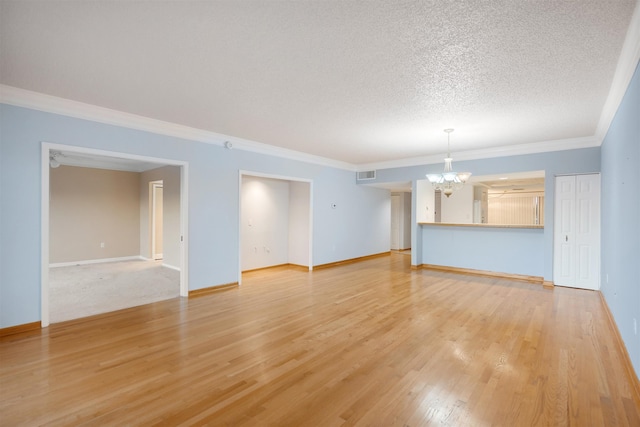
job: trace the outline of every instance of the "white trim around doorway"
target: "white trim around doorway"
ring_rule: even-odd
[[[157,163],[159,167],[167,165],[179,166],[181,171],[180,192],[180,232],[181,236],[180,255],[180,297],[188,296],[188,178],[188,162],[176,160],[137,155],[54,143],[42,142],[41,149],[41,324],[43,328],[49,326],[50,322],[49,293],[49,218],[50,208],[49,203],[50,187],[49,164],[51,151],[62,151],[104,156]]]

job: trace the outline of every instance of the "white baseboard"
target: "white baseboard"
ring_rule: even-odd
[[[51,268],[63,267],[81,265],[95,264],[100,263],[117,262],[121,261],[142,260],[146,260],[141,256],[126,256],[128,257],[106,258],[102,259],[84,260],[72,262],[54,263],[50,263],[49,266]]]
[[[177,267],[169,264],[163,263],[162,266],[164,267],[178,271],[182,270],[179,268],[181,267]]]

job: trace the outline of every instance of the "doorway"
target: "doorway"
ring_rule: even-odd
[[[312,271],[312,181],[291,177],[240,171],[239,180],[239,263],[238,282],[241,283],[242,272],[281,265],[301,267]]]
[[[391,202],[390,223],[390,250],[401,251],[405,251],[411,248],[411,224],[412,202],[412,194],[409,192],[392,192],[390,198]]]
[[[391,224],[390,247],[391,250],[397,250],[401,249],[400,244],[401,235],[400,237],[401,212],[400,195],[391,195]]]
[[[177,252],[179,275],[179,296],[188,296],[188,281],[186,243],[186,239],[188,227],[187,218],[188,163],[186,162],[120,153],[59,144],[43,143],[41,154],[41,186],[42,190],[41,199],[41,327],[47,327],[50,323],[50,287],[49,278],[50,252],[50,161],[53,155],[57,160],[68,161],[81,161],[85,162],[82,167],[95,167],[96,162],[103,164],[116,164],[120,167],[142,167],[141,171],[166,166],[178,166],[180,179],[178,193],[179,203],[179,241]]]
[[[151,212],[151,258],[154,260],[163,260],[163,180],[150,182]]]
[[[441,190],[435,190],[434,193],[434,222],[439,223],[443,222],[442,221],[442,194]]]

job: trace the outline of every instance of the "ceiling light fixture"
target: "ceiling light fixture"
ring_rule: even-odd
[[[60,162],[57,159],[63,155],[59,152],[51,151],[50,154],[50,167],[53,168],[57,168],[60,166]]]
[[[456,190],[462,187],[472,174],[469,172],[465,172],[457,173],[452,170],[452,158],[450,152],[450,135],[455,129],[443,129],[447,136],[448,145],[447,150],[447,156],[444,160],[444,172],[441,174],[427,174],[426,176],[436,190],[441,191],[447,198]]]

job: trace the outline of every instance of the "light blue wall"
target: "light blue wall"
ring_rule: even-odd
[[[536,233],[535,242],[530,242],[543,252],[528,260],[529,252],[521,252],[521,258],[513,259],[514,264],[503,263],[492,268],[478,268],[473,255],[462,264],[455,251],[448,251],[440,257],[437,264],[527,275],[541,276],[551,282],[553,271],[553,247],[554,179],[555,175],[578,173],[591,173],[600,171],[600,148],[582,149],[466,161],[454,162],[455,169],[471,171],[476,176],[545,170],[545,225],[541,239]],[[443,164],[429,165],[377,170],[375,182],[384,182],[413,181],[413,202],[415,207],[416,180],[424,180],[427,173],[440,173]],[[426,254],[432,229],[415,225],[415,211],[413,215],[412,264],[434,264]],[[494,237],[510,248],[518,248],[522,243],[522,235],[515,233],[503,233],[497,229],[490,229],[484,237],[488,246]],[[472,228],[460,229],[455,232],[456,238],[474,246],[479,234]],[[443,237],[442,233],[438,233],[437,238]]]
[[[544,264],[544,230],[537,229],[482,228],[428,225],[422,225],[422,263],[522,275],[539,276]]]
[[[375,253],[388,252],[390,248],[390,191],[361,186],[355,184],[355,172],[340,170],[331,170],[319,175],[326,184],[317,188],[314,182],[314,222],[313,227],[314,233],[314,265],[320,265],[343,259],[349,259]],[[374,248],[378,249],[365,252],[358,248]],[[315,248],[316,244],[324,249],[317,253]],[[336,208],[331,207],[335,204]]]
[[[638,173],[640,169],[640,70],[637,68],[621,104],[611,125],[601,148],[602,154],[602,220],[601,253],[602,265],[601,290],[614,317],[631,359],[637,375],[640,375],[640,182]],[[639,332],[634,334],[633,323],[635,318]]]
[[[40,321],[40,283],[41,141],[189,162],[189,234],[188,238],[189,270],[189,286],[191,290],[237,281],[239,268],[238,215],[238,171],[243,170],[313,180],[313,216],[314,220],[313,263],[317,265],[389,251],[389,191],[356,185],[353,172],[239,150],[227,150],[219,146],[6,105],[0,105],[0,328]]]

